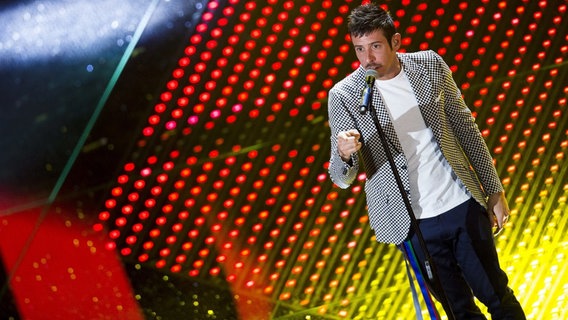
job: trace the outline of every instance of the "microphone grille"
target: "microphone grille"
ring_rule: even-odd
[[[376,70],[372,69],[367,69],[365,75],[365,81],[369,84],[373,83],[376,78],[378,77],[378,73]]]

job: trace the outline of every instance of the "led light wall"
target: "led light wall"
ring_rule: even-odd
[[[358,66],[346,30],[346,16],[360,1],[248,1],[210,1],[194,32],[189,38],[149,115],[129,161],[123,164],[93,229],[109,234],[108,249],[116,250],[126,262],[166,274],[193,279],[232,290],[242,319],[413,319],[414,311],[402,257],[394,247],[376,243],[367,221],[363,187],[365,172],[348,191],[335,187],[328,178],[329,138],[326,96],[331,86]],[[383,2],[395,19],[403,39],[403,51],[434,50],[445,58],[490,148],[507,191],[512,213],[504,232],[496,240],[503,268],[509,272],[511,285],[531,319],[566,319],[568,276],[565,270],[568,238],[567,177],[568,120],[566,114],[568,91],[568,22],[566,1],[404,1]]]

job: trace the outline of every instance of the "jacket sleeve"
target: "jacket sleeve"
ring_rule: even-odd
[[[342,90],[337,85],[329,91],[328,98],[328,114],[329,124],[331,131],[331,152],[328,170],[331,180],[338,186],[343,189],[349,187],[355,179],[359,168],[359,157],[357,153],[352,155],[350,163],[344,162],[339,155],[337,141],[337,136],[339,132],[356,128],[356,125],[350,112],[347,104],[341,93]]]
[[[455,135],[461,147],[476,175],[486,196],[503,191],[503,187],[501,183],[489,150],[468,107],[467,106],[453,78],[452,73],[448,66],[439,55],[436,55],[443,70],[444,77],[445,103],[445,112]]]

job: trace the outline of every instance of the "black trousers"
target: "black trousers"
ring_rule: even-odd
[[[418,220],[419,226],[432,260],[450,306],[443,306],[447,314],[450,307],[456,319],[486,319],[474,301],[474,296],[486,306],[493,320],[504,319],[519,320],[527,318],[513,292],[508,286],[508,279],[505,273],[500,267],[493,237],[491,221],[486,210],[473,199],[470,200],[439,216]],[[415,234],[411,234],[411,241],[421,265],[424,266],[425,257]],[[442,291],[429,282],[431,293],[440,301]]]

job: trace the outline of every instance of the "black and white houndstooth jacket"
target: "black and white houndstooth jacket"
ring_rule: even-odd
[[[346,188],[350,186],[363,166],[366,174],[365,190],[370,224],[379,242],[399,244],[407,238],[410,226],[410,219],[370,113],[362,115],[359,111],[362,90],[365,86],[365,70],[361,67],[336,84],[329,92],[328,109],[329,123],[331,130],[331,154],[329,166],[329,173],[333,182],[341,188]],[[440,56],[432,50],[409,53],[397,53],[399,59],[415,93],[425,123],[432,131],[446,159],[473,197],[481,204],[486,207],[486,196],[503,190],[489,151],[481,134],[453,79],[450,69]],[[373,105],[376,109],[381,126],[386,135],[397,167],[410,200],[410,187],[405,156],[379,92],[375,90],[373,94]],[[360,152],[352,156],[352,166],[347,165],[340,157],[337,148],[337,135],[340,131],[356,129],[361,133],[362,148]]]

